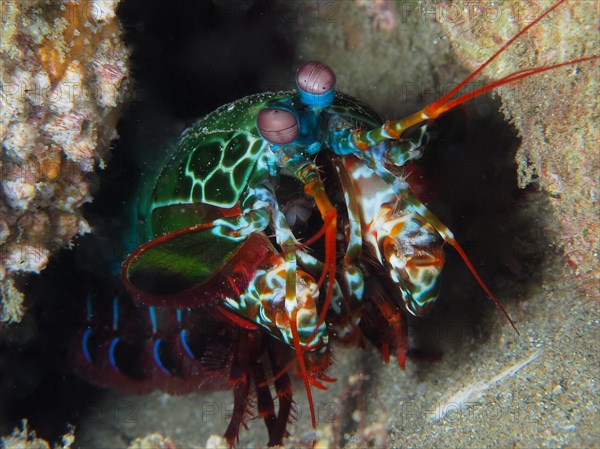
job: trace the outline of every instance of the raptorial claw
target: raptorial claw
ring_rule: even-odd
[[[416,213],[407,213],[400,208],[398,204],[393,205],[387,204],[382,206],[380,212],[370,225],[371,236],[376,236],[377,256],[388,270],[389,275],[399,290],[406,310],[416,316],[422,316],[436,300],[439,292],[439,281],[444,262],[444,256],[442,247],[444,242],[440,235],[423,217]]]

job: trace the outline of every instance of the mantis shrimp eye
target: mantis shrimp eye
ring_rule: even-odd
[[[296,82],[299,90],[301,101],[308,105],[326,106],[332,103],[334,94],[334,89],[336,78],[333,70],[324,64],[316,61],[308,61],[299,67],[296,74]]]
[[[299,129],[297,118],[292,112],[283,109],[265,108],[259,112],[257,119],[257,126],[260,133],[266,140],[273,144],[287,144],[293,141],[298,137]]]
[[[318,94],[324,94],[334,87],[336,80],[333,70],[324,64],[316,61],[308,61],[299,67],[296,74],[296,80],[299,88],[307,93]]]

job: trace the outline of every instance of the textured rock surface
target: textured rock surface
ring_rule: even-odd
[[[23,420],[21,424],[21,429],[15,429],[11,435],[0,438],[3,448],[10,449],[50,449],[50,444],[42,438],[38,438],[35,432],[28,429],[28,424],[27,420]],[[72,427],[68,433],[63,435],[61,439],[61,443],[51,446],[57,449],[70,449],[75,439],[74,434],[74,430]]]
[[[110,140],[116,136],[115,127],[127,88],[127,52],[122,43],[120,28],[115,16],[118,1],[54,1],[21,0],[2,2],[1,58],[0,139],[3,149],[1,163],[2,186],[0,201],[0,322],[20,321],[23,313],[23,296],[18,285],[18,275],[25,273],[39,273],[47,264],[51,252],[67,245],[75,235],[88,232],[88,225],[79,212],[81,205],[91,200],[90,185],[94,168],[103,167],[108,154]]]
[[[563,228],[559,241],[574,272],[596,290],[600,274],[597,269],[600,247],[600,227],[598,218],[600,166],[598,120],[600,113],[598,98],[598,62],[594,61],[553,71],[520,81],[518,85],[499,89],[505,115],[518,129],[522,142],[517,155],[520,188],[536,182],[549,195],[552,206]],[[598,4],[592,1],[568,1],[544,20],[547,25],[535,26],[509,51],[488,67],[484,73],[491,79],[528,67],[550,65],[597,54],[600,47],[600,37],[597,30]],[[482,2],[470,2],[468,11],[450,8],[457,20],[440,22],[460,60],[471,70],[475,69],[498,49],[498,44],[505,41],[529,23],[553,2],[549,1],[523,2]]]
[[[166,438],[159,434],[154,433],[141,438],[137,438],[129,445],[128,449],[176,449],[176,447],[170,438]]]

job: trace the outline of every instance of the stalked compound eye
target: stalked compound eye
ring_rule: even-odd
[[[328,106],[332,103],[334,95],[334,89],[336,78],[333,70],[324,64],[316,61],[308,61],[299,67],[296,74],[296,81],[299,91],[301,101],[308,105]]]
[[[334,87],[336,80],[333,70],[324,64],[316,61],[308,61],[300,66],[297,71],[296,80],[299,88],[307,93],[318,94],[324,94]]]
[[[299,131],[298,121],[295,114],[287,110],[272,108],[265,108],[259,112],[257,119],[257,126],[260,133],[266,140],[273,144],[287,144],[293,141],[298,137]]]

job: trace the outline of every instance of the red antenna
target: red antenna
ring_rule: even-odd
[[[376,143],[389,139],[398,139],[405,130],[413,126],[438,117],[449,110],[496,88],[537,74],[567,66],[599,59],[600,55],[593,55],[551,65],[546,65],[523,69],[509,74],[469,93],[453,98],[471,81],[478,75],[493,61],[504,52],[518,39],[567,0],[559,0],[542,14],[506,42],[489,58],[478,68],[470,74],[454,88],[449,92],[410,116],[399,120],[388,121],[381,127],[365,132],[358,131],[353,134],[354,145],[358,148],[364,149]]]
[[[521,37],[567,0],[559,0],[538,17],[501,46],[496,52],[448,93],[415,113],[403,119],[387,122],[382,126],[366,132],[357,131],[352,135],[356,148],[365,149],[374,144],[389,139],[398,139],[405,130],[413,126],[438,117],[444,113],[464,103],[496,88],[537,74],[567,66],[599,59],[600,55],[595,55],[550,65],[546,65],[518,70],[473,91],[462,95],[457,96],[461,90],[478,75],[493,61],[510,47],[515,41]],[[445,241],[455,248],[481,287],[501,310],[518,334],[518,332],[512,320],[496,298],[492,294],[478,274],[465,253],[444,225],[433,216],[429,221],[443,237]]]

